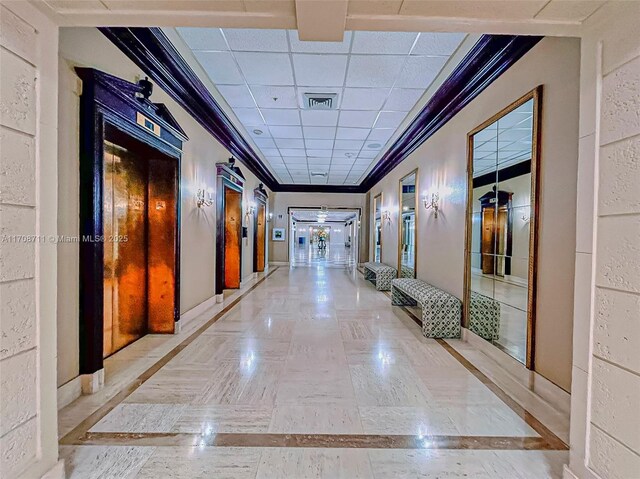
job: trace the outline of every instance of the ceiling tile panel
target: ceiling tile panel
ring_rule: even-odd
[[[300,138],[293,139],[287,138],[276,138],[274,141],[278,148],[292,148],[303,149],[305,146],[305,141]]]
[[[367,139],[367,144],[364,145],[367,147],[371,140],[376,141],[386,142],[393,134],[395,130],[393,129],[384,129],[374,128],[371,132]]]
[[[268,128],[273,138],[303,138],[302,128],[298,126],[272,126]]]
[[[345,88],[341,105],[341,109],[348,110],[372,110],[377,111],[381,109],[385,101],[389,95],[389,88]]]
[[[412,55],[425,55],[444,56],[448,57],[453,54],[460,44],[464,39],[466,35],[462,33],[421,33],[412,51]]]
[[[424,89],[405,89],[393,88],[390,93],[384,108],[390,111],[400,111],[407,112],[411,110],[424,93]]]
[[[395,86],[402,88],[419,88],[426,89],[431,84],[445,64],[448,59],[447,57],[410,56],[409,57]]]
[[[336,135],[336,139],[355,140],[365,140],[371,131],[370,129],[360,128],[353,128],[339,127]]]
[[[259,148],[276,148],[276,144],[272,138],[256,138],[255,137],[254,142]]]
[[[309,139],[305,139],[305,143],[307,148],[312,149],[332,149],[334,145],[334,140]]]
[[[357,31],[355,33],[352,50],[353,54],[409,54],[410,51],[417,37],[417,33],[397,32],[377,32]]]
[[[223,29],[223,33],[227,40],[230,49],[236,51],[261,52],[288,52],[288,44],[285,30],[242,29]]]
[[[334,148],[338,150],[358,150],[358,151],[362,148],[364,144],[364,140],[351,140],[337,139],[335,142]]]
[[[257,108],[235,108],[233,111],[241,122],[246,126],[264,126],[264,122]]]
[[[405,62],[405,56],[365,55],[353,55],[350,61],[347,76],[346,85],[350,87],[389,87],[393,86]]]
[[[305,125],[304,129],[304,137],[311,139],[331,139],[335,138],[336,131],[336,127],[322,127],[312,126],[306,127]]]
[[[319,110],[315,111],[311,110],[301,110],[302,122],[303,126],[325,126],[336,127],[338,120],[338,111],[327,111]]]
[[[294,85],[293,76],[289,55],[282,53],[272,53],[236,52],[234,55],[246,80],[249,85]]]
[[[344,84],[344,80],[346,72],[348,55],[323,55],[301,54],[294,54],[292,56],[297,85],[308,87],[309,86],[316,86],[340,87]]]
[[[306,152],[308,158],[316,158],[325,157],[330,158],[332,155],[332,151],[334,151],[335,150],[318,149],[320,150],[312,149],[307,149]]]
[[[177,28],[177,30],[191,50],[223,51],[229,50],[220,29],[214,28]]]
[[[221,85],[217,88],[223,96],[225,100],[232,108],[245,107],[255,107],[256,105],[254,99],[246,85]]]
[[[236,65],[231,53],[225,52],[193,52],[196,58],[212,81],[217,84],[245,84],[242,76]]]
[[[375,128],[397,128],[404,119],[406,117],[406,113],[402,112],[392,112],[384,111],[379,113],[380,114],[375,124]]]
[[[297,110],[289,109],[261,109],[261,112],[268,126],[291,126],[300,125],[300,118]]]
[[[338,125],[344,127],[350,127],[371,128],[376,120],[378,114],[378,110],[371,111],[343,110],[341,110]]]
[[[280,109],[284,108],[291,109],[298,109],[298,103],[295,88],[291,86],[273,86],[251,85],[250,89],[256,101],[258,107],[263,108],[276,108]]]
[[[283,158],[290,157],[300,157],[305,156],[305,150],[303,149],[283,148],[279,148],[280,152],[283,157]]]

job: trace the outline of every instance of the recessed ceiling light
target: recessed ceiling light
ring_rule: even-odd
[[[263,131],[259,129],[255,129],[254,128],[253,133],[257,135],[262,135],[263,133]]]
[[[371,143],[366,146],[369,148],[380,148],[381,146],[381,144],[379,143]]]

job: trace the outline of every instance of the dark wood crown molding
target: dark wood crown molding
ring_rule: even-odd
[[[271,190],[277,192],[364,193],[368,191],[475,98],[495,80],[537,44],[543,37],[537,36],[483,35],[458,65],[401,135],[393,144],[359,185],[318,185],[280,184],[231,121],[209,91],[160,28],[140,28],[104,27],[99,30],[108,38],[225,147],[234,155]]]

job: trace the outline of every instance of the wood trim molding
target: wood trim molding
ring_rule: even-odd
[[[316,185],[280,184],[261,159],[237,129],[206,87],[159,27],[149,28],[101,27],[100,31],[192,116],[202,126],[235,156],[272,191],[279,192],[350,193],[366,193],[409,155],[414,151],[540,41],[542,36],[483,35],[436,92],[411,123],[359,185]]]

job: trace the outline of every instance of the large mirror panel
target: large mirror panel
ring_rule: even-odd
[[[467,285],[465,307],[468,328],[529,367],[533,367],[533,342],[534,328],[536,243],[535,224],[537,180],[536,172],[539,164],[538,143],[539,122],[538,118],[541,87],[523,97],[469,134],[469,192],[467,240]]]
[[[382,193],[374,197],[374,219],[373,223],[374,245],[374,262],[381,262],[382,260],[381,256],[382,248]]]
[[[402,278],[416,278],[416,215],[418,210],[417,197],[416,193],[417,189],[417,168],[399,181],[399,196],[400,214],[399,237],[398,246],[399,250],[398,257],[398,276]]]

